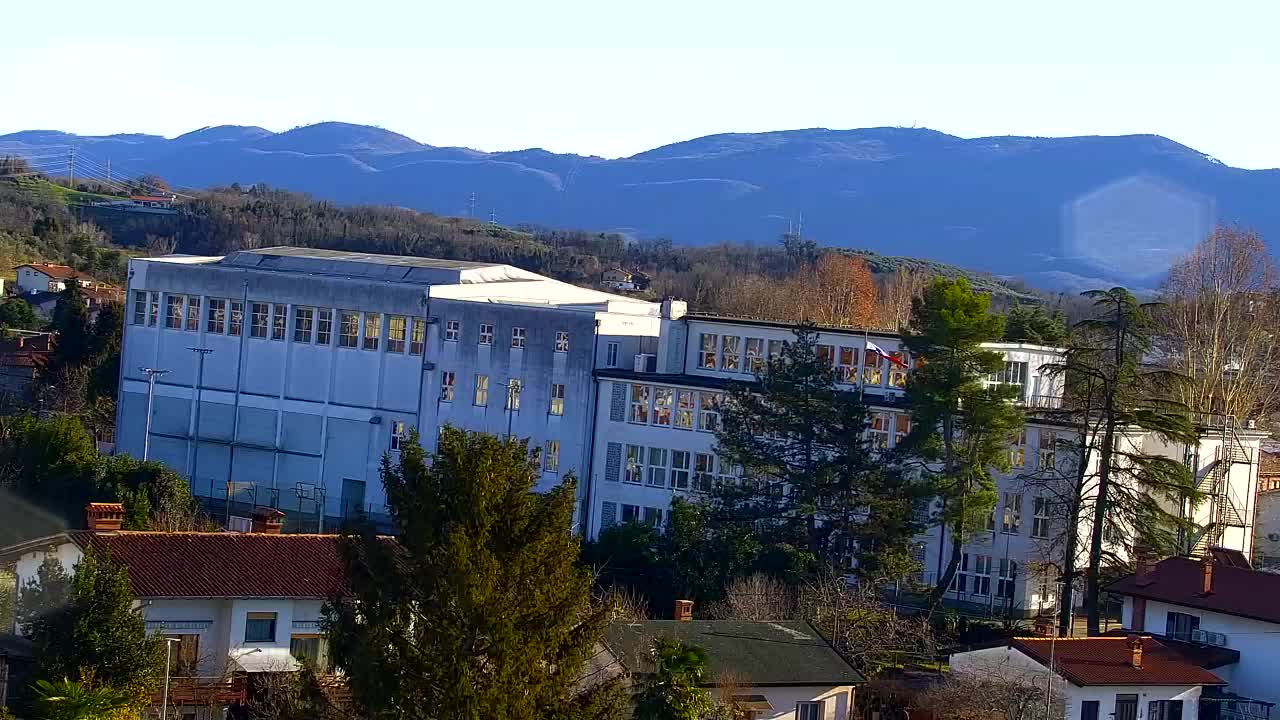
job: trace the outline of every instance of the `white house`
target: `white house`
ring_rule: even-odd
[[[950,659],[951,671],[1026,683],[1048,690],[1048,685],[1065,700],[1066,720],[1198,720],[1202,691],[1224,684],[1220,677],[1150,637],[1133,635],[1083,638],[1014,638],[1001,646],[953,654]]]
[[[1144,632],[1239,658],[1217,670],[1242,706],[1247,698],[1256,701],[1248,707],[1251,716],[1264,718],[1272,705],[1280,702],[1280,686],[1276,681],[1280,660],[1280,575],[1252,569],[1239,553],[1215,551],[1205,559],[1167,558],[1155,564],[1141,561],[1137,572],[1109,586],[1109,592],[1124,596],[1122,620],[1124,628],[1136,632]]]
[[[78,282],[82,287],[93,287],[100,284],[91,278],[69,266],[42,262],[20,265],[14,268],[19,293],[25,295],[46,292],[62,292],[70,281]]]
[[[846,720],[853,705],[855,686],[865,681],[808,623],[795,621],[757,622],[731,620],[707,621],[691,620],[616,622],[609,626],[605,639],[607,663],[595,662],[601,673],[610,674],[610,665],[629,672],[633,679],[652,671],[651,650],[654,640],[661,638],[691,643],[707,651],[708,658],[706,689],[715,695],[723,682],[733,682],[733,701],[753,720]]]
[[[280,535],[280,513],[260,512],[251,533],[194,532],[135,532],[119,530],[123,509],[118,503],[93,503],[87,510],[90,530],[71,531],[0,549],[0,561],[11,566],[17,577],[17,587],[23,587],[49,557],[55,559],[70,573],[88,550],[107,553],[124,566],[148,630],[173,638],[171,703],[207,709],[211,705],[229,705],[243,700],[245,674],[294,670],[303,656],[323,671],[328,668],[327,642],[320,630],[322,605],[345,586],[336,535]]]

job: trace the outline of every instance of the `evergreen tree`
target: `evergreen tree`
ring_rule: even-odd
[[[79,284],[73,280],[67,283],[66,287],[59,295],[52,318],[51,329],[59,334],[55,346],[50,370],[83,365],[89,358],[92,351],[92,332],[86,298]]]
[[[918,528],[913,519],[922,500],[918,486],[872,450],[867,434],[867,411],[857,393],[837,386],[830,360],[817,355],[817,333],[810,327],[801,327],[778,357],[770,359],[757,385],[734,384],[722,410],[723,422],[717,438],[721,460],[743,468],[741,482],[716,484],[708,488],[718,517],[758,528],[768,528],[775,542],[789,543],[819,561],[845,568],[856,558],[861,572],[876,572],[900,565],[909,555],[908,544]]]
[[[533,491],[540,472],[525,443],[446,427],[440,435],[438,452],[428,462],[414,431],[394,464],[384,456],[382,478],[398,540],[379,539],[369,528],[343,538],[342,555],[349,584],[348,595],[334,600],[325,611],[334,662],[344,670],[361,716],[373,719],[588,719],[613,717],[618,709],[616,689],[609,683],[581,691],[575,685],[608,621],[608,609],[591,607],[589,572],[577,564],[579,546],[572,530],[576,482],[571,478],[545,495]]]
[[[1061,312],[1056,312],[1052,315],[1047,314],[1042,306],[1036,305],[1031,306],[1015,305],[1007,314],[1005,319],[1004,340],[1010,342],[1024,342],[1043,345],[1057,345],[1065,340],[1067,335],[1065,320]]]
[[[1098,457],[1092,477],[1077,484],[1081,497],[1074,502],[1084,516],[1090,516],[1084,595],[1090,634],[1100,632],[1102,574],[1106,568],[1125,564],[1115,552],[1139,544],[1167,555],[1179,551],[1182,540],[1195,530],[1182,516],[1182,510],[1200,502],[1190,470],[1178,459],[1145,452],[1142,442],[1131,442],[1132,432],[1150,433],[1167,443],[1195,444],[1198,439],[1187,408],[1176,399],[1177,385],[1186,379],[1175,372],[1143,366],[1143,359],[1151,348],[1154,304],[1141,304],[1124,287],[1083,293],[1093,300],[1098,314],[1077,324],[1063,362],[1051,370],[1065,377],[1072,387],[1064,413],[1073,420],[1087,448],[1081,458]]]
[[[635,697],[634,720],[711,720],[728,715],[702,686],[710,680],[707,676],[708,655],[701,647],[676,640],[660,638],[653,642],[652,655],[653,671],[646,676]]]
[[[906,395],[913,419],[912,430],[901,447],[901,452],[926,462],[922,470],[943,504],[939,520],[951,539],[951,556],[932,593],[936,602],[946,592],[959,566],[964,542],[983,529],[998,500],[992,470],[1007,471],[1010,464],[1008,451],[1023,423],[1022,412],[1011,404],[1016,391],[999,385],[984,387],[981,379],[1004,368],[1002,354],[981,348],[981,344],[1003,338],[1003,319],[989,311],[989,295],[975,292],[964,278],[937,278],[913,304],[911,326],[903,340],[919,363],[908,380]]]
[[[21,298],[12,298],[0,305],[0,326],[11,329],[34,330],[40,327],[41,323],[30,304]]]

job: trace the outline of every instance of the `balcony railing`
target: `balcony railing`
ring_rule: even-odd
[[[170,677],[168,691],[169,706],[193,705],[215,705],[241,703],[246,700],[246,678],[242,673],[230,676],[190,677]],[[163,690],[156,694],[154,700],[158,706],[163,701]]]

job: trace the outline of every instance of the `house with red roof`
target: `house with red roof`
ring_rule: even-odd
[[[1149,633],[1165,642],[1185,643],[1205,650],[1231,653],[1238,659],[1215,670],[1226,682],[1233,706],[1249,705],[1248,712],[1242,712],[1241,717],[1269,717],[1271,707],[1280,702],[1280,594],[1280,574],[1254,569],[1242,554],[1214,548],[1203,560],[1175,557],[1153,563],[1144,558],[1138,562],[1136,572],[1110,585],[1107,591],[1123,597],[1122,625],[1127,631]]]
[[[22,588],[48,558],[56,559],[70,572],[88,550],[105,553],[125,567],[148,629],[173,639],[173,703],[208,706],[210,698],[227,705],[243,700],[244,679],[248,674],[297,670],[303,657],[322,670],[328,669],[327,641],[320,628],[323,604],[344,589],[343,570],[336,535],[280,534],[283,513],[264,508],[254,515],[252,532],[146,532],[121,530],[123,507],[117,503],[91,503],[86,510],[89,530],[69,531],[0,549],[0,563],[10,566]]]
[[[1015,637],[1000,646],[952,654],[950,661],[951,671],[1026,683],[1058,694],[1064,699],[1067,720],[1199,720],[1202,693],[1208,688],[1218,688],[1227,682],[1217,674],[1203,667],[1199,660],[1148,635],[1071,638]]]

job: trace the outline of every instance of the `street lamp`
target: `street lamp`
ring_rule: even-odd
[[[145,425],[144,444],[142,460],[147,462],[149,451],[149,442],[152,419],[152,406],[154,391],[155,380],[157,376],[162,376],[170,371],[166,369],[158,369],[146,367],[140,367],[138,370],[148,376],[148,388]]]
[[[182,641],[180,638],[169,637],[165,637],[166,645],[166,661],[164,687],[162,699],[162,709],[161,720],[167,720],[167,709],[169,697],[170,679],[172,663],[172,651],[173,643]]]

